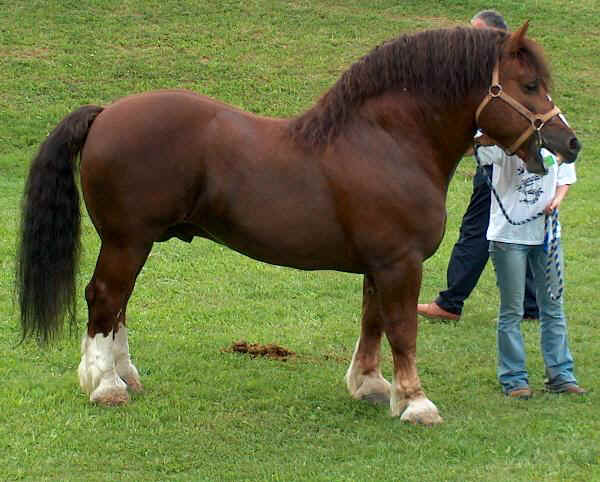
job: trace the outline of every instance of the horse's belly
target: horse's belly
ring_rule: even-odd
[[[206,213],[200,227],[210,238],[252,258],[272,264],[292,267],[300,269],[332,269],[351,272],[361,272],[361,267],[353,250],[348,244],[347,240],[332,211],[324,207],[318,212],[315,206],[306,206],[301,203],[274,203],[267,205],[248,200],[229,209],[227,213]]]

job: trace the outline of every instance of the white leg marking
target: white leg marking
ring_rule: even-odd
[[[120,404],[129,401],[125,382],[120,378],[115,369],[115,363],[113,353],[113,335],[112,331],[105,337],[100,333],[91,338],[86,334],[82,341],[82,358],[78,370],[80,385],[85,392],[90,393],[90,401],[110,405]]]
[[[384,378],[379,370],[374,371],[367,374],[362,373],[362,369],[357,361],[357,355],[360,339],[356,343],[351,363],[346,373],[345,378],[347,387],[352,397],[358,400],[364,399],[376,403],[385,401],[386,404],[390,397],[390,383]]]
[[[128,328],[120,323],[119,329],[115,336],[113,347],[113,354],[117,373],[132,391],[137,392],[142,391],[142,385],[140,381],[140,377],[138,371],[131,361],[128,343]]]

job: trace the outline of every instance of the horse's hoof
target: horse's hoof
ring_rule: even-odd
[[[91,401],[100,405],[109,406],[117,406],[126,404],[129,400],[129,396],[126,390],[119,388],[114,388],[110,389],[106,389],[99,392],[95,391],[90,397]]]
[[[426,414],[412,415],[404,417],[404,413],[401,417],[401,421],[411,423],[415,425],[425,425],[430,426],[440,424],[444,421],[438,413],[428,413]]]
[[[133,377],[125,378],[121,377],[121,378],[125,384],[126,384],[128,389],[130,390],[134,393],[141,393],[143,390],[143,386],[140,381],[140,380]]]
[[[444,421],[439,414],[436,406],[427,398],[422,398],[410,401],[399,419],[404,422],[408,422],[413,424],[432,425],[440,424]]]
[[[126,381],[128,388],[129,389],[134,393],[141,393],[143,390],[143,386],[139,381],[133,380],[131,381]]]
[[[386,404],[390,405],[390,384],[379,372],[366,375],[361,375],[356,372],[351,365],[345,377],[348,390],[354,400],[363,400],[375,405]]]
[[[373,405],[384,405],[389,406],[390,402],[390,398],[387,394],[383,393],[370,393],[362,396],[360,400],[365,401]]]

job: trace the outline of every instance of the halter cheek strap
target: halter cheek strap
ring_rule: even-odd
[[[530,125],[508,149],[505,149],[509,155],[513,155],[524,142],[536,131],[539,139],[541,136],[541,130],[549,120],[561,113],[560,109],[556,106],[548,112],[544,114],[540,114],[534,113],[525,107],[511,96],[504,91],[499,81],[499,61],[494,66],[492,77],[492,82],[487,94],[480,104],[476,111],[475,118],[477,126],[479,126],[479,118],[482,112],[490,101],[497,98],[507,103],[529,121]]]

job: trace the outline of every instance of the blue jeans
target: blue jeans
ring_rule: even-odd
[[[542,245],[528,245],[491,241],[489,247],[490,254],[495,269],[500,295],[500,305],[498,318],[497,335],[498,358],[497,375],[505,393],[528,386],[528,375],[525,363],[525,351],[520,326],[523,315],[523,298],[525,287],[525,276],[527,265],[531,267],[534,275],[539,312],[541,339],[541,349],[546,369],[547,382],[553,389],[563,385],[576,383],[573,371],[574,367],[573,359],[568,347],[567,326],[563,308],[563,299],[553,300],[548,293],[545,278],[547,256]],[[557,292],[556,270],[552,269],[552,280],[553,292]],[[562,250],[559,243],[558,249],[562,272],[563,261]]]

